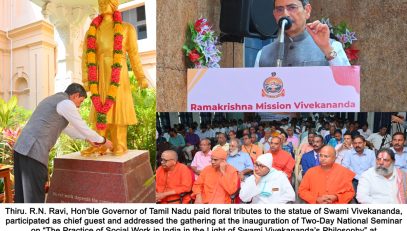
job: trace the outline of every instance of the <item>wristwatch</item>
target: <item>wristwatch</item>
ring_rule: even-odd
[[[332,49],[329,54],[330,55],[326,56],[326,58],[329,62],[330,61],[336,58],[337,56],[337,52],[333,49]]]

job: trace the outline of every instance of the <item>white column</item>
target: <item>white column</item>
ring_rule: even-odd
[[[86,31],[83,31],[86,20],[89,16],[96,16],[97,1],[93,1],[85,0],[80,3],[78,1],[62,0],[50,0],[44,1],[36,3],[43,7],[42,13],[55,27],[59,34],[64,45],[66,54],[65,63],[66,67],[63,75],[71,77],[71,81],[81,83],[82,81],[82,69],[81,65],[82,49],[81,45],[83,41]],[[58,49],[62,51],[62,48]]]

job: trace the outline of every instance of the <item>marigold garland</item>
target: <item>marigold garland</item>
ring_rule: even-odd
[[[113,61],[110,84],[107,96],[103,103],[99,93],[99,83],[97,67],[98,66],[96,58],[96,32],[103,19],[103,15],[99,15],[92,21],[88,30],[87,43],[87,61],[88,75],[89,87],[91,94],[91,99],[97,113],[97,117],[96,128],[99,132],[104,134],[107,124],[107,117],[106,115],[112,107],[114,105],[117,93],[117,89],[119,85],[121,68],[121,61],[123,57],[122,47],[123,35],[123,30],[121,13],[118,10],[113,13],[114,28]]]

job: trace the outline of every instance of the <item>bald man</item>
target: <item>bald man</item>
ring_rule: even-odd
[[[211,160],[211,165],[203,169],[200,174],[198,178],[195,182],[193,186],[193,192],[192,197],[195,198],[195,204],[227,204],[231,203],[230,196],[236,192],[238,188],[238,181],[239,179],[237,170],[226,162],[227,152],[220,147],[212,151]]]
[[[186,192],[190,192],[192,187],[193,178],[191,170],[185,165],[181,163],[179,163],[177,158],[178,156],[176,152],[172,150],[167,150],[162,153],[161,158],[161,166],[157,169],[156,174],[156,202],[161,203],[178,203],[180,200],[180,194]],[[190,201],[190,197],[186,195],[183,199],[182,203],[187,203]]]
[[[344,167],[336,163],[335,162],[336,156],[335,149],[331,146],[325,146],[320,151],[319,156],[320,166],[316,166],[309,169],[303,178],[299,188],[299,196],[308,203],[317,204],[341,204],[348,203],[351,201],[355,194],[352,183],[355,173]]]

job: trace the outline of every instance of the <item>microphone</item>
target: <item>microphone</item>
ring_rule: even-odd
[[[287,30],[291,28],[292,24],[292,19],[290,17],[286,16],[282,17],[279,20],[278,24],[280,28],[283,28],[284,25],[284,30]]]
[[[276,65],[278,67],[282,67],[282,65],[284,57],[284,44],[285,30],[286,30],[290,29],[292,25],[292,21],[290,17],[286,16],[282,17],[281,17],[278,22],[279,28],[281,28],[280,31],[278,46],[278,55]]]

